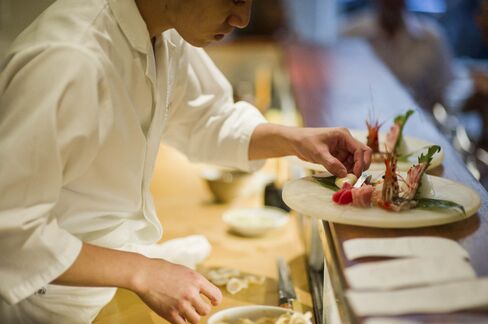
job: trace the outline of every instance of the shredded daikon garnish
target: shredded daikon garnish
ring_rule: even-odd
[[[213,283],[218,286],[222,286],[226,285],[226,289],[229,293],[233,294],[237,293],[243,289],[248,288],[249,284],[256,284],[260,285],[264,284],[265,280],[264,276],[251,275],[247,274],[241,274],[238,270],[234,269],[224,268],[218,268],[212,270],[207,273],[207,278]]]

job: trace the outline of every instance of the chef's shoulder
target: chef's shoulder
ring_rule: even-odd
[[[95,23],[108,9],[104,0],[66,0],[64,1],[56,1],[41,14],[24,30],[18,36],[7,51],[2,60],[4,65],[14,56],[21,56],[25,59],[38,55],[47,51],[56,54],[64,51],[67,57],[73,57],[82,56],[94,58],[100,50],[100,45],[97,46],[97,39],[89,35],[97,33],[97,23]]]
[[[13,78],[22,78],[33,82],[37,82],[38,86],[42,86],[42,80],[44,80],[46,86],[55,82],[58,84],[65,83],[71,83],[75,79],[83,80],[87,78],[90,82],[97,81],[103,78],[104,70],[99,60],[93,52],[82,47],[67,43],[53,43],[49,44],[42,44],[14,50],[8,52],[3,61],[0,70],[2,75],[0,85],[4,86],[10,83]]]
[[[13,52],[0,71],[0,103],[5,113],[14,111],[23,112],[23,116],[38,116],[42,120],[39,116],[48,116],[55,117],[63,128],[58,130],[58,137],[66,139],[73,135],[65,125],[77,130],[82,139],[90,139],[90,143],[97,143],[105,138],[107,131],[111,127],[113,111],[110,102],[106,99],[110,89],[107,85],[107,78],[102,67],[92,53],[84,48],[72,44],[56,43],[46,46],[41,44]],[[22,94],[23,100],[16,100],[17,94]]]
[[[87,40],[85,36],[93,31],[91,30],[96,27],[96,23],[108,8],[102,4],[106,1],[92,0],[67,0],[63,1],[56,1],[43,12],[25,29],[20,33],[11,46],[11,51],[17,51],[29,47],[53,43],[69,43],[74,44]]]

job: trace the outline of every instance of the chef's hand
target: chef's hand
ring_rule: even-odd
[[[198,323],[201,317],[209,314],[211,306],[207,300],[208,299],[212,305],[218,305],[222,299],[221,291],[200,274],[184,266],[178,265],[159,259],[148,259],[141,265],[140,270],[135,280],[134,290],[144,302],[147,305],[154,311],[172,323]]]
[[[304,160],[322,165],[333,174],[340,177],[346,176],[348,172],[353,172],[356,176],[360,175],[362,171],[368,169],[371,162],[372,151],[369,147],[355,139],[346,128],[304,128],[290,127],[273,124],[261,124],[256,127],[252,135],[249,150],[249,158],[252,160],[291,155],[295,155]]]
[[[136,253],[115,250],[83,243],[80,253],[72,265],[51,283],[72,286],[108,287],[119,287],[129,289],[137,293],[147,305],[158,314],[173,323],[198,323],[201,316],[208,315],[211,308],[210,304],[217,305],[221,302],[222,296],[221,291],[198,273],[186,267],[178,265],[159,259],[152,259]]]
[[[296,155],[303,160],[324,165],[331,173],[339,177],[343,177],[352,172],[359,177],[363,170],[368,169],[371,161],[372,150],[369,147],[355,139],[346,128],[303,128],[296,132],[298,139],[295,146]]]

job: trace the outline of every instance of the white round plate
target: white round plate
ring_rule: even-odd
[[[288,214],[279,208],[271,207],[259,207],[257,208],[243,208],[226,210],[222,217],[224,222],[230,227],[232,231],[244,236],[256,236],[264,234],[267,231],[281,227],[287,223],[289,218]]]
[[[409,152],[417,152],[408,158],[408,162],[403,162],[399,161],[397,164],[397,171],[406,171],[413,165],[417,163],[417,159],[420,154],[426,151],[428,146],[434,145],[434,143],[413,137],[405,136],[405,142]],[[295,156],[288,156],[287,158],[290,163],[300,166],[306,169],[321,172],[328,172],[323,165],[309,162],[302,160]],[[434,155],[429,168],[432,169],[442,164],[444,157],[444,152],[442,150]],[[366,144],[367,131],[363,130],[350,130],[351,134],[358,140]],[[369,170],[374,171],[380,171],[385,169],[384,163],[373,162],[370,166]],[[379,142],[381,148],[385,140],[386,134],[382,133],[379,133]]]
[[[425,198],[432,198],[452,201],[464,206],[466,214],[454,209],[436,211],[432,210],[414,209],[401,212],[392,212],[377,207],[365,208],[355,207],[351,205],[338,205],[332,201],[333,190],[326,188],[314,181],[312,177],[307,177],[291,181],[286,184],[283,191],[283,199],[290,208],[304,215],[323,219],[332,222],[363,226],[389,228],[411,228],[438,225],[454,222],[470,217],[477,212],[480,206],[480,196],[473,190],[459,183],[443,178],[432,176],[428,176],[433,188],[432,194]],[[378,177],[380,172],[368,172]]]
[[[277,318],[282,315],[289,312],[292,313],[292,311],[288,309],[280,307],[259,305],[251,305],[247,306],[234,307],[225,309],[214,314],[208,319],[207,324],[215,324],[223,322],[231,324],[239,323],[239,319],[244,319],[246,318],[255,321],[261,318],[267,317],[270,318]]]

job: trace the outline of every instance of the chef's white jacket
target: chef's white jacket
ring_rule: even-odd
[[[189,45],[173,30],[166,31],[157,39],[153,50],[149,34],[133,0],[63,0],[53,4],[15,41],[2,64],[0,85],[0,297],[12,305],[28,297],[60,275],[73,263],[80,251],[82,241],[111,248],[122,248],[130,242],[149,243],[157,241],[162,236],[162,229],[155,212],[149,189],[152,172],[160,141],[176,147],[192,160],[221,164],[246,170],[258,168],[262,162],[248,162],[249,141],[254,128],[265,120],[254,107],[244,102],[233,103],[231,87],[203,50]]]

